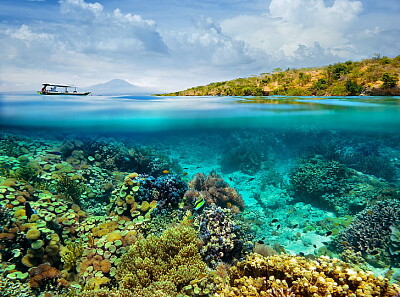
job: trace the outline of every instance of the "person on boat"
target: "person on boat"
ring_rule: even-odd
[[[41,90],[42,93],[46,93],[46,86],[44,85]]]

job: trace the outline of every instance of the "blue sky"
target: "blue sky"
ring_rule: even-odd
[[[87,86],[117,78],[124,79],[133,84],[159,91],[172,91],[198,85],[268,72],[275,68],[293,68],[325,65],[341,61],[365,59],[378,54],[394,57],[400,54],[400,0],[202,0],[48,0],[0,0],[0,91],[37,89],[42,82],[66,83],[81,86]]]

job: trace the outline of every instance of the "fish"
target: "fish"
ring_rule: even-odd
[[[192,215],[188,217],[187,220],[190,220],[194,218],[195,216],[196,215]]]
[[[38,213],[33,209],[32,208],[29,202],[26,202],[25,205],[25,210],[27,218],[30,219],[32,215]]]
[[[170,173],[171,172],[167,170],[163,170],[163,173],[166,174]]]
[[[276,229],[277,228],[278,231],[280,229],[281,225],[277,225]]]
[[[264,244],[264,241],[262,240],[260,240],[256,243],[260,244]]]
[[[276,218],[272,220],[271,223],[273,223],[278,222],[278,218],[277,220]]]
[[[369,254],[372,255],[378,255],[379,254],[379,250],[372,250],[374,251],[370,251]]]
[[[196,211],[203,207],[205,203],[205,201],[204,197],[201,197],[200,199],[195,202],[194,209]]]
[[[325,235],[326,236],[330,236],[332,233],[332,231],[327,231]]]
[[[256,178],[253,177],[251,178],[249,178],[248,181],[252,181]]]
[[[49,151],[47,152],[48,154],[59,155],[59,156],[62,155],[62,153],[58,151]]]
[[[188,175],[188,174],[189,173],[185,172],[181,175],[185,176]]]
[[[292,227],[293,229],[298,227],[299,225],[300,224],[296,224]]]

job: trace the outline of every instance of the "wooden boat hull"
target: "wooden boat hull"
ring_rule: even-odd
[[[67,95],[82,96],[86,96],[90,94],[92,92],[82,92],[84,93],[78,92],[50,92],[52,91],[44,92],[38,91],[37,93],[40,95]]]

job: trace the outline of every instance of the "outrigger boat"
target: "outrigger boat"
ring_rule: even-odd
[[[73,86],[65,85],[50,84],[44,83],[42,88],[41,91],[36,92],[41,95],[69,95],[86,96],[90,94],[92,92],[77,92],[77,88]],[[73,88],[73,91],[70,91],[69,88]],[[63,88],[60,92],[58,88]]]

